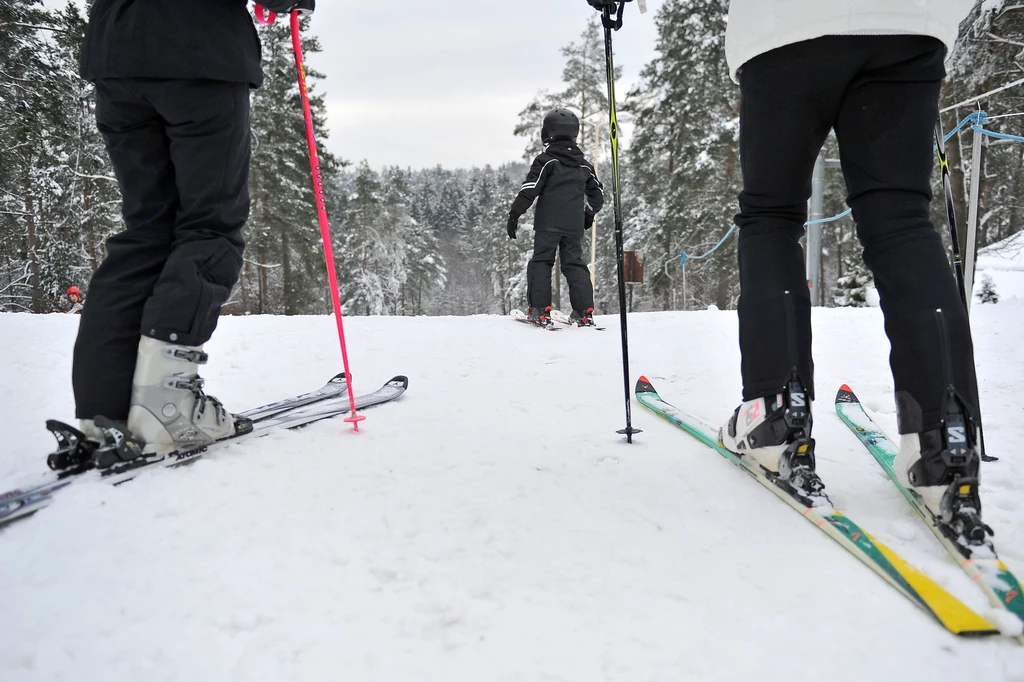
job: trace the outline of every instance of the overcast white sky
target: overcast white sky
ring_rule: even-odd
[[[311,28],[320,39],[325,50],[307,61],[328,77],[317,86],[327,95],[329,130],[327,149],[352,163],[366,158],[373,167],[395,164],[418,169],[439,164],[448,167],[493,165],[520,159],[526,141],[511,134],[519,112],[540,89],[559,89],[563,64],[560,47],[578,40],[588,18],[598,13],[584,0],[398,0],[374,1],[319,0]],[[621,98],[654,53],[655,30],[652,17],[664,0],[647,0],[648,14],[640,15],[635,2],[627,4],[624,27],[614,34],[615,59],[624,76],[617,86]],[[62,6],[65,0],[44,0],[48,6]]]
[[[439,164],[449,167],[495,164],[520,159],[526,141],[512,134],[519,112],[541,88],[559,89],[564,61],[559,48],[578,39],[588,19],[598,13],[583,0],[431,0],[392,0],[384,2],[345,2],[341,0],[320,0],[311,28],[320,38],[325,50],[309,62],[328,76],[321,86],[326,91],[330,131],[328,149],[350,161],[368,160],[373,167],[392,164],[417,168]],[[634,3],[628,4],[623,28],[614,34],[615,62],[623,68],[623,81],[616,87],[621,96],[654,54],[655,35],[653,17],[663,0],[648,0],[648,14],[640,15]]]

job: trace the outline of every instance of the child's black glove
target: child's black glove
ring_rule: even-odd
[[[589,212],[585,212],[585,229],[591,229],[594,223],[595,218],[595,214]]]
[[[510,239],[517,240],[518,221],[520,216],[514,213],[510,213],[509,218],[507,224],[507,233]]]
[[[600,11],[604,9],[604,7],[609,6],[615,7],[620,1],[628,2],[632,0],[587,0],[590,5],[591,5]]]

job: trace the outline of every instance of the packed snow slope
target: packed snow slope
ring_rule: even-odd
[[[963,640],[948,634],[867,568],[724,459],[633,403],[633,423],[644,430],[630,446],[614,432],[624,425],[618,320],[604,316],[607,332],[569,328],[553,334],[495,315],[463,318],[348,318],[346,324],[356,389],[370,391],[395,374],[408,374],[411,388],[400,401],[368,411],[359,434],[338,419],[234,446],[187,468],[152,472],[117,489],[100,483],[77,485],[40,513],[0,531],[0,681],[70,681],[565,681],[796,680],[1024,680],[1024,648],[1007,639]],[[887,346],[878,309],[814,311],[818,401],[814,415],[820,470],[835,505],[983,614],[987,604],[832,411],[834,391],[848,381],[883,427],[896,434]],[[984,512],[1006,563],[1024,576],[1024,362],[1024,305],[974,306],[977,356],[989,451],[1001,460],[984,466]],[[5,416],[0,489],[42,476],[51,439],[42,426],[48,417],[71,419],[70,360],[78,316],[0,315],[0,412]],[[222,318],[205,372],[208,390],[238,410],[318,387],[340,367],[331,318]],[[632,372],[650,377],[664,398],[717,422],[726,420],[740,395],[735,312],[695,312],[630,315]]]

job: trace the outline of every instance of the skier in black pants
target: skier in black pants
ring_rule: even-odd
[[[575,141],[579,133],[579,121],[574,113],[566,109],[556,109],[545,115],[541,133],[544,151],[537,156],[520,191],[511,206],[507,229],[510,239],[516,239],[519,219],[537,199],[534,226],[534,253],[527,270],[528,285],[529,317],[538,324],[551,324],[551,273],[557,249],[560,253],[562,271],[568,283],[572,312],[569,319],[581,326],[594,326],[594,302],[590,272],[583,259],[582,239],[584,230],[592,227],[595,215],[603,206],[603,189],[592,166],[585,158]]]
[[[92,439],[103,440],[93,420],[100,415],[127,426],[128,431],[155,451],[208,442],[235,432],[235,420],[214,397],[204,395],[197,369],[207,359],[201,348],[214,332],[220,309],[238,279],[244,246],[241,232],[249,213],[248,179],[250,160],[249,91],[262,83],[260,42],[244,0],[96,0],[92,7],[81,59],[82,76],[96,84],[96,123],[103,136],[121,192],[126,230],[107,239],[107,256],[91,279],[74,352],[73,385],[81,430]],[[315,0],[262,0],[271,11],[313,10]]]
[[[934,513],[965,524],[981,509],[977,486],[980,458],[980,416],[970,328],[942,243],[929,217],[934,130],[945,55],[957,37],[958,25],[973,4],[970,0],[924,3],[913,0],[889,0],[885,7],[806,0],[731,0],[726,45],[727,58],[741,89],[740,146],[743,188],[736,217],[741,294],[738,308],[744,401],[721,431],[720,440],[731,450],[754,458],[766,469],[778,472],[781,456],[813,469],[813,458],[800,458],[793,444],[810,437],[810,402],[814,394],[809,295],[801,246],[813,164],[831,128],[839,140],[842,165],[865,262],[873,273],[890,342],[901,445],[895,468],[902,483],[919,493]]]

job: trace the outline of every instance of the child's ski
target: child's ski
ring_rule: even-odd
[[[562,312],[558,310],[552,310],[550,314],[552,320],[559,323],[574,327],[580,326],[598,331],[603,331],[607,328],[593,325],[578,325]]]
[[[530,319],[526,313],[519,309],[515,309],[510,312],[510,316],[517,321],[550,331],[559,331],[561,328],[554,326],[553,323],[543,324]]]

